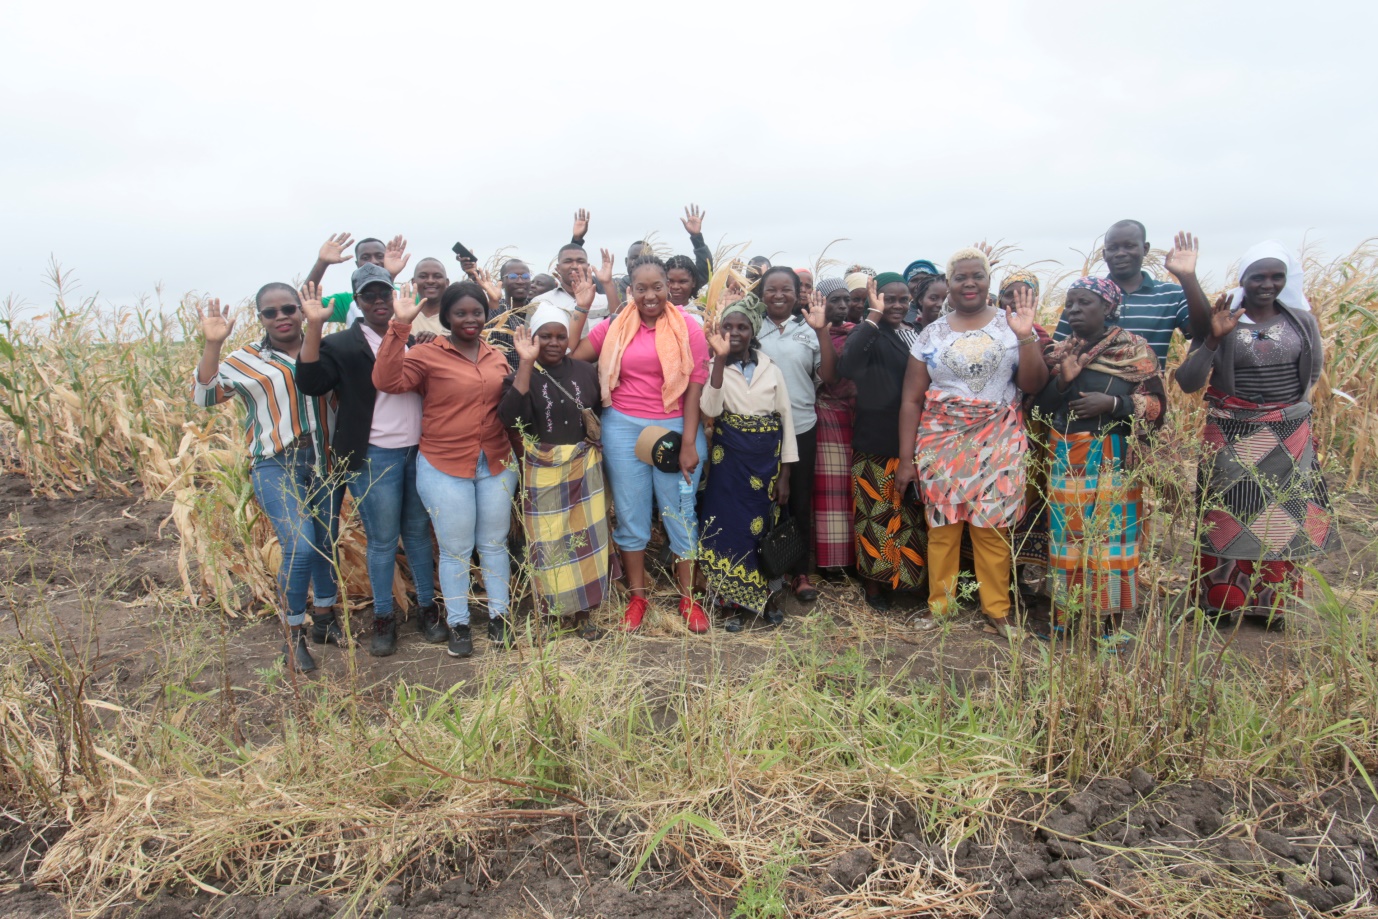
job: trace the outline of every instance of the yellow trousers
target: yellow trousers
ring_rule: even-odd
[[[1012,557],[1008,528],[982,528],[971,526],[969,530],[972,538],[975,571],[979,584],[979,597],[985,614],[992,619],[1002,619],[1009,615],[1011,607],[1010,593]],[[929,608],[934,617],[950,613],[951,598],[960,570],[960,552],[962,533],[967,524],[961,522],[928,529],[927,561],[929,580]]]

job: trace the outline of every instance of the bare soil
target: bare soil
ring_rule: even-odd
[[[994,836],[951,843],[925,837],[913,808],[903,801],[884,807],[819,802],[833,824],[855,843],[823,866],[793,869],[786,886],[789,900],[809,915],[823,904],[877,905],[916,877],[939,878],[959,900],[963,890],[981,889],[989,899],[988,915],[1020,919],[1071,915],[1146,916],[1141,898],[1161,873],[1219,888],[1231,879],[1270,875],[1287,895],[1272,902],[1251,904],[1239,915],[1296,916],[1373,903],[1378,873],[1376,801],[1361,783],[1341,784],[1320,793],[1256,783],[1241,787],[1203,781],[1167,786],[1137,770],[1047,798],[1007,801],[1008,817]],[[187,678],[191,689],[230,685],[249,696],[265,693],[265,674],[279,654],[283,634],[275,619],[233,619],[181,606],[176,542],[165,502],[134,497],[35,498],[22,478],[0,476],[0,578],[15,585],[13,608],[0,602],[0,641],[26,626],[24,605],[41,594],[66,634],[89,644],[101,680],[125,690]],[[387,917],[601,916],[610,918],[729,916],[735,905],[691,888],[669,864],[633,889],[612,878],[619,857],[591,835],[576,840],[566,822],[517,828],[492,839],[481,860],[453,852],[449,881],[388,887],[374,909]],[[942,670],[977,681],[1009,651],[975,622],[940,639],[909,627],[918,598],[904,598],[884,617],[863,610],[855,583],[822,584],[823,598],[807,610],[788,598],[785,636],[822,616],[851,629],[869,666],[888,675],[918,678]],[[381,660],[358,655],[367,689],[383,702],[397,678],[441,688],[473,678],[502,657],[475,627],[476,655],[471,660],[454,660],[403,623],[398,654]],[[288,887],[265,899],[174,891],[121,912],[148,917],[324,917],[336,914],[346,900]],[[24,882],[26,870],[49,844],[39,828],[0,828],[0,917],[67,916],[62,902]],[[1347,548],[1321,564],[1328,579],[1367,587],[1377,563],[1373,501],[1358,493],[1337,499]],[[749,631],[736,636],[718,630],[690,640],[690,661],[726,654],[740,667],[754,667],[768,652],[775,633]],[[684,661],[686,634],[668,598],[652,618],[636,652],[649,660]],[[198,639],[225,643],[192,674],[166,674],[160,649],[193,629]],[[1285,654],[1280,636],[1246,622],[1233,638],[1235,652],[1265,662]],[[326,678],[346,676],[345,654],[337,648],[312,646]],[[355,611],[355,631],[367,635],[367,605]]]

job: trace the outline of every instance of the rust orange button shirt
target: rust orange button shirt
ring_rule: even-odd
[[[480,449],[485,454],[490,470],[496,474],[511,454],[511,442],[497,414],[504,379],[511,371],[503,354],[482,341],[476,362],[460,354],[447,335],[408,350],[406,344],[412,325],[393,320],[374,359],[373,384],[378,390],[389,393],[418,392],[422,397],[420,453],[436,468],[453,477],[474,478]]]

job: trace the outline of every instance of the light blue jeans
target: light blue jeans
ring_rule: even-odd
[[[446,604],[448,625],[469,625],[470,558],[477,548],[488,599],[490,617],[507,617],[510,597],[510,562],[506,544],[512,516],[512,501],[518,478],[515,468],[500,469],[496,474],[490,471],[486,456],[480,451],[474,479],[452,476],[437,469],[422,455],[418,455],[416,479],[417,489],[432,521],[440,548],[439,579]]]
[[[376,618],[391,617],[394,612],[393,588],[398,540],[400,536],[415,583],[418,602],[423,608],[435,602],[434,583],[435,571],[427,512],[416,488],[417,447],[387,448],[369,445],[364,464],[348,481],[348,487],[358,509],[367,541],[366,559]]]
[[[338,521],[344,489],[323,481],[316,470],[314,448],[307,446],[288,449],[254,463],[251,470],[251,481],[257,501],[273,527],[281,548],[282,560],[278,575],[278,587],[288,626],[301,626],[305,619],[308,589],[313,593],[313,604],[318,610],[327,611],[337,602],[338,592],[334,559],[334,548],[338,532]]]
[[[701,426],[696,433],[696,446],[700,461],[692,476],[691,489],[686,493],[679,487],[684,483],[683,474],[663,472],[639,460],[635,454],[636,441],[643,429],[649,426],[659,426],[683,433],[683,417],[667,419],[646,419],[632,416],[608,407],[601,417],[605,464],[613,496],[616,518],[613,540],[618,548],[625,551],[644,551],[650,538],[653,500],[658,508],[673,552],[680,559],[692,558],[695,554],[698,538],[696,508],[697,489],[707,458],[707,442]]]

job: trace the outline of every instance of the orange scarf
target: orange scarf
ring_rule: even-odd
[[[667,302],[654,328],[656,350],[663,376],[662,395],[665,413],[672,413],[678,410],[680,400],[687,389],[693,366],[686,320],[678,307]],[[643,325],[635,303],[629,303],[610,323],[598,364],[604,407],[610,407],[612,390],[619,384],[622,356]]]

